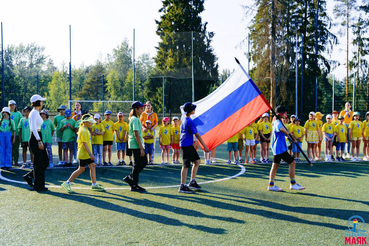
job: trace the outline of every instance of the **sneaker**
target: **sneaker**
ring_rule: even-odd
[[[72,163],[66,163],[65,162],[64,167],[72,167]]]
[[[290,189],[293,190],[302,190],[306,189],[297,183],[293,184],[295,185],[290,185]]]
[[[129,166],[133,166],[133,162],[131,161],[130,160]]]
[[[63,162],[59,162],[58,165],[58,167],[64,167],[65,163]]]
[[[94,191],[96,191],[101,192],[106,190],[99,184],[94,185],[96,186],[91,186],[91,190]]]
[[[23,165],[19,168],[22,169],[27,167],[27,164],[25,163],[23,164],[21,164]]]
[[[108,163],[107,162],[103,162],[103,166],[108,166]]]
[[[261,157],[260,158],[260,161],[262,164],[264,159]]]
[[[170,163],[166,162],[165,161],[165,165],[168,165]]]
[[[61,186],[63,188],[69,193],[73,193],[74,192],[71,188],[71,184],[72,186],[71,182],[70,184],[67,184],[66,182],[63,182]]]
[[[52,164],[51,162],[49,165],[50,168],[53,168],[54,166],[53,162]]]
[[[254,160],[252,160],[251,163],[256,164],[256,161]]]
[[[228,159],[227,164],[231,164],[231,160],[229,160]]]
[[[73,164],[77,164],[78,162],[75,158],[73,161]]]
[[[269,191],[273,191],[280,192],[284,190],[280,188],[279,187],[275,185],[273,186],[268,186],[267,190]]]
[[[356,159],[357,158],[353,157],[352,156],[351,161],[355,162],[353,161],[356,161]]]
[[[240,162],[236,160],[235,159],[234,164],[238,165],[239,163]]]
[[[126,165],[125,161],[123,160],[121,163],[121,165]]]
[[[34,186],[32,180],[33,180],[32,176],[31,176],[27,174],[23,176],[23,178],[27,183],[29,186],[33,187]]]
[[[214,158],[211,162],[213,164],[217,163],[216,162]]]
[[[165,163],[163,162],[161,162],[161,165],[165,165]]]
[[[367,161],[368,160],[366,156],[364,156],[363,161]]]
[[[126,183],[132,187],[133,185],[133,181],[129,175],[124,178],[123,179]]]
[[[154,164],[153,161],[149,161],[149,164],[152,165]]]
[[[271,164],[269,163],[273,163],[268,159],[266,159],[266,163]]]
[[[192,190],[186,185],[182,184],[179,189],[178,192],[182,193],[186,193],[189,194],[194,193],[193,190]]]
[[[239,163],[244,163],[244,161],[241,157],[239,160]]]
[[[118,166],[122,165],[120,161],[118,161],[116,165],[117,166]]]
[[[335,161],[335,160],[334,156],[329,157],[331,158],[331,161]]]
[[[341,162],[341,161],[340,157],[336,157],[335,159],[337,162]]]
[[[109,165],[107,166],[112,166],[114,165],[110,162],[106,163]]]
[[[352,158],[351,157],[351,156],[348,152],[346,155],[347,160],[348,159]]]
[[[247,160],[245,160],[244,164],[249,164],[249,161]]]
[[[145,188],[141,187],[138,185],[134,185],[131,187],[131,191],[140,192],[144,192],[147,190]]]
[[[196,190],[200,190],[201,189],[201,185],[200,187],[195,180],[191,180],[188,186],[190,188]]]
[[[266,164],[267,163],[265,159],[263,159],[262,158],[261,163]]]
[[[254,163],[257,163],[257,159],[255,158],[253,159]]]
[[[356,157],[356,161],[361,161],[361,158],[360,157]]]
[[[321,159],[319,157],[315,157],[315,161],[319,161]]]

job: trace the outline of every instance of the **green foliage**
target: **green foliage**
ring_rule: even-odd
[[[56,111],[59,106],[63,104],[68,106],[69,94],[68,90],[69,86],[69,82],[67,76],[68,76],[65,72],[60,73],[57,71],[55,71],[52,77],[52,81],[48,85],[48,92],[46,95],[47,99],[45,107],[49,110],[54,111]]]

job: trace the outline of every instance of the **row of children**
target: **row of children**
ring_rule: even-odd
[[[360,112],[353,112],[353,119],[347,126],[344,122],[344,117],[339,115],[339,111],[334,111],[331,116],[329,113],[326,117],[326,123],[323,124],[322,120],[323,114],[319,112],[309,112],[309,119],[305,122],[304,126],[300,125],[302,121],[296,116],[291,114],[290,123],[288,117],[282,121],[297,141],[296,145],[289,142],[289,153],[293,153],[296,162],[300,162],[299,156],[300,151],[297,145],[301,148],[304,137],[307,143],[308,158],[313,162],[321,159],[320,155],[321,151],[321,144],[324,138],[325,146],[325,161],[331,162],[335,160],[343,162],[345,158],[344,154],[345,144],[349,141],[352,146],[352,156],[351,161],[360,161],[360,145],[362,138],[364,142],[363,150],[364,160],[369,160],[369,112],[366,113],[366,121],[360,122]],[[257,151],[257,145],[261,143],[260,152],[260,163],[272,163],[269,159],[269,148],[271,137],[272,125],[269,121],[269,113],[264,113],[259,120],[251,123],[246,127],[227,141],[228,161],[229,165],[231,162],[232,150],[235,164],[242,163],[257,163],[256,155]],[[245,146],[245,160],[242,159],[244,144]],[[337,147],[334,159],[333,146]]]

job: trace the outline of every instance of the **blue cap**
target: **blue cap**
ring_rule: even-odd
[[[111,116],[112,112],[110,110],[106,110],[108,111],[105,111],[104,115],[110,114]]]
[[[131,106],[132,110],[134,108],[138,108],[146,106],[146,104],[142,104],[140,101],[136,101],[132,103]]]
[[[66,111],[65,109],[65,117],[71,117],[72,111],[71,113],[71,109],[67,109]]]
[[[186,113],[190,113],[191,112],[195,109],[196,109],[197,106],[191,103],[192,102],[188,102],[184,104],[184,108],[183,108]]]
[[[296,116],[294,121],[301,121],[301,119],[300,118]],[[292,117],[292,116],[291,115],[291,117]]]
[[[66,106],[64,105],[59,105],[61,106],[57,109],[58,111],[62,110],[66,110]]]

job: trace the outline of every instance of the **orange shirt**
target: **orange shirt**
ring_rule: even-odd
[[[145,125],[146,120],[150,120],[152,126],[158,123],[158,118],[156,113],[152,112],[153,113],[148,113],[144,111],[141,115],[140,117],[140,121],[142,125]]]
[[[344,109],[343,111],[340,112],[339,116],[345,117],[344,118],[344,122],[345,124],[349,124],[353,119],[353,114],[354,112],[350,110],[348,113],[348,114],[347,113]],[[348,117],[348,116],[349,113],[350,117]]]

